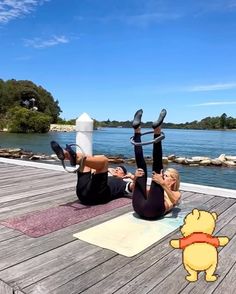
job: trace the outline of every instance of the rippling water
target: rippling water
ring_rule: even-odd
[[[217,157],[221,154],[232,155],[236,155],[236,131],[181,130],[168,129],[164,130],[166,137],[163,143],[163,155],[175,154],[177,156],[184,156],[188,157],[197,156],[208,156],[212,158]],[[0,133],[0,147],[17,147],[36,152],[40,152],[48,154],[53,154],[48,143],[52,140],[58,141],[62,146],[66,144],[75,142],[76,133],[72,132],[68,133],[64,132],[53,132],[45,134],[18,134]],[[193,183],[226,188],[236,189],[236,168],[212,167],[192,167],[172,164],[179,170],[183,182]],[[129,140],[132,135],[132,129],[128,128],[105,128],[100,130],[94,131],[93,140],[93,150],[94,154],[121,155],[129,158],[134,157],[133,148]],[[151,155],[152,151],[152,146],[148,145],[144,147],[145,156]],[[152,137],[144,136],[143,141],[149,140]],[[133,167],[128,168],[133,171]]]

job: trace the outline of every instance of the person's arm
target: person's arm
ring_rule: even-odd
[[[142,169],[138,169],[136,170],[134,175],[131,173],[127,173],[129,174],[125,175],[133,181],[129,183],[129,190],[132,192],[134,189],[135,184],[137,177],[140,177],[144,175],[144,171]]]
[[[173,205],[176,205],[178,202],[180,198],[180,192],[178,191],[172,191],[167,185],[163,184],[162,186],[164,190],[168,196]]]
[[[108,171],[113,177],[115,173],[115,169],[113,168],[108,168]]]
[[[180,192],[178,191],[173,191],[168,187],[163,179],[162,175],[157,173],[154,173],[152,177],[152,180],[157,183],[160,184],[166,193],[173,205],[176,205],[178,201],[180,198]]]
[[[128,183],[128,188],[129,192],[132,192],[134,189],[135,182],[134,184],[135,176],[131,173],[130,172],[126,174],[123,178],[124,179],[128,179],[132,180],[132,181]]]

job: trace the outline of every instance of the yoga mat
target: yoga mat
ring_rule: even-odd
[[[127,198],[120,198],[110,202],[106,204],[90,206],[86,206],[79,203],[78,201],[60,205],[60,206],[47,209],[43,211],[38,211],[24,215],[25,216],[11,218],[1,221],[0,224],[4,225],[4,226],[18,230],[31,237],[37,237],[42,236],[74,224],[78,223],[120,207],[124,206],[131,203],[131,199]]]
[[[123,215],[75,234],[73,236],[79,239],[100,247],[112,250],[124,256],[131,257],[137,254],[156,242],[179,227],[183,224],[183,216],[174,217],[170,214],[159,220],[147,220],[139,219],[134,212],[130,212]]]

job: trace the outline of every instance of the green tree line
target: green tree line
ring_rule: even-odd
[[[43,87],[35,85],[33,82],[26,80],[10,80],[4,81],[0,78],[0,129],[7,128],[11,132],[20,132],[24,133],[31,132],[48,132],[51,123],[57,123],[61,111],[58,100],[54,100],[53,96],[47,91]]]
[[[163,127],[165,128],[192,129],[236,129],[236,118],[226,116],[228,115],[224,113],[220,116],[214,117],[207,117],[199,121],[195,120],[191,122],[181,123],[177,124],[173,123],[163,123]],[[120,121],[107,119],[106,121],[98,121],[94,118],[94,124],[95,128],[104,127],[112,127],[116,128],[119,127],[128,128],[132,127],[132,121],[126,120],[128,121]],[[76,119],[67,120],[59,118],[58,123],[75,125],[76,121]],[[145,128],[151,128],[152,126],[152,121],[150,121],[142,123],[142,127]]]
[[[21,132],[25,133],[30,132],[48,132],[52,123],[67,124],[75,124],[75,119],[66,120],[59,117],[59,116],[62,111],[59,106],[59,102],[46,90],[42,87],[35,84],[31,81],[25,80],[10,80],[4,81],[0,78],[0,130],[6,128],[11,132]],[[214,117],[207,117],[199,121],[195,120],[191,122],[177,124],[173,123],[164,123],[162,127],[167,128],[196,129],[236,129],[236,118],[228,117],[226,113],[224,113],[220,116]],[[104,127],[132,127],[132,122],[128,120],[124,121],[119,121],[107,119],[106,121],[99,121],[94,119],[95,128]],[[143,128],[151,128],[153,122],[149,121],[142,124]]]
[[[181,123],[177,124],[173,123],[163,123],[163,128],[167,128],[190,129],[236,129],[236,118],[226,116],[228,115],[224,113],[220,116],[214,117],[207,117],[199,121],[195,120],[191,122]],[[132,127],[132,122],[127,120],[128,121],[120,121],[112,120],[112,121],[109,119],[105,121],[95,121],[97,127]],[[152,127],[152,123],[153,122],[149,121],[142,124],[142,127],[146,128],[150,128]]]

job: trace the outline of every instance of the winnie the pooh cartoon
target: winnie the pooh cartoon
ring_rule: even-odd
[[[217,277],[214,273],[216,269],[218,262],[218,254],[217,247],[221,246],[225,246],[229,241],[229,237],[220,237],[212,236],[216,225],[217,215],[215,212],[210,212],[202,210],[192,209],[194,210],[185,217],[183,226],[179,228],[181,232],[184,237],[180,239],[170,241],[170,245],[174,248],[183,249],[182,259],[184,267],[189,274],[186,277],[187,280],[191,282],[197,281],[199,271],[205,271],[205,280],[209,282],[215,281]]]

